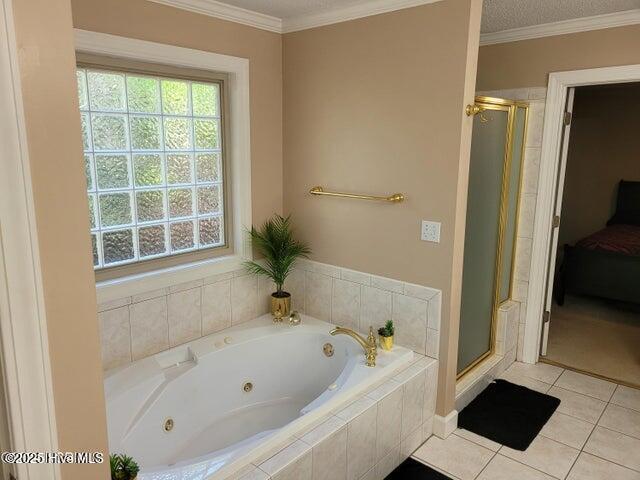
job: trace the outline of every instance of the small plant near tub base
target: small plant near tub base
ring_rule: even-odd
[[[383,327],[378,329],[378,333],[380,337],[380,344],[384,350],[392,350],[393,346],[394,325],[392,320],[388,320]]]
[[[301,257],[307,257],[312,252],[308,245],[294,238],[290,216],[284,217],[276,214],[264,223],[260,229],[253,227],[250,232],[250,237],[253,245],[259,253],[265,258],[258,262],[250,261],[245,263],[245,267],[252,273],[270,278],[276,284],[276,292],[272,293],[271,306],[271,312],[275,320],[280,320],[290,314],[290,293],[283,290],[283,286],[287,277],[293,268],[297,259]]]
[[[130,457],[123,454],[110,454],[110,460],[111,480],[135,480],[139,471],[139,465]]]

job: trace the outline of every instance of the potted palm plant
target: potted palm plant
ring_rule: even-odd
[[[130,457],[123,454],[110,454],[110,460],[111,480],[135,480],[139,471],[139,465]]]
[[[294,238],[291,223],[290,216],[284,217],[277,214],[264,223],[260,229],[252,227],[250,234],[253,246],[264,258],[258,262],[254,261],[244,262],[249,272],[270,278],[275,284],[276,290],[271,296],[271,312],[275,321],[279,321],[290,314],[291,294],[283,290],[283,286],[287,277],[293,268],[297,259],[301,257],[308,257],[311,251],[308,245]]]

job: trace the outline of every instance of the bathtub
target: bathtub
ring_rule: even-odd
[[[301,325],[274,324],[270,316],[266,315],[249,322],[191,342],[108,372],[105,379],[109,443],[111,453],[125,453],[137,460],[142,469],[137,480],[199,480],[225,478],[276,447],[279,443],[297,435],[355,397],[411,362],[414,352],[397,346],[392,352],[378,351],[377,367],[365,367],[363,350],[354,340],[344,335],[330,336],[331,324],[303,315]],[[327,356],[323,348],[329,342],[333,347],[333,355]]]

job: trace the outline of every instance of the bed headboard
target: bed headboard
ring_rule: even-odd
[[[607,225],[620,224],[640,225],[640,181],[629,181],[621,180],[619,184],[617,198],[616,211],[614,215],[607,223]]]

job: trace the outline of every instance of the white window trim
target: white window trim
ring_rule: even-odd
[[[227,123],[230,134],[226,160],[231,172],[230,181],[233,251],[231,255],[119,278],[96,283],[98,302],[104,302],[203,278],[214,274],[232,271],[241,267],[243,261],[252,258],[251,249],[246,237],[246,230],[252,225],[251,210],[250,105],[249,100],[249,63],[248,59],[94,32],[75,29],[75,45],[78,52],[116,57],[133,60],[165,64],[172,66],[202,69],[228,74],[229,117]]]

